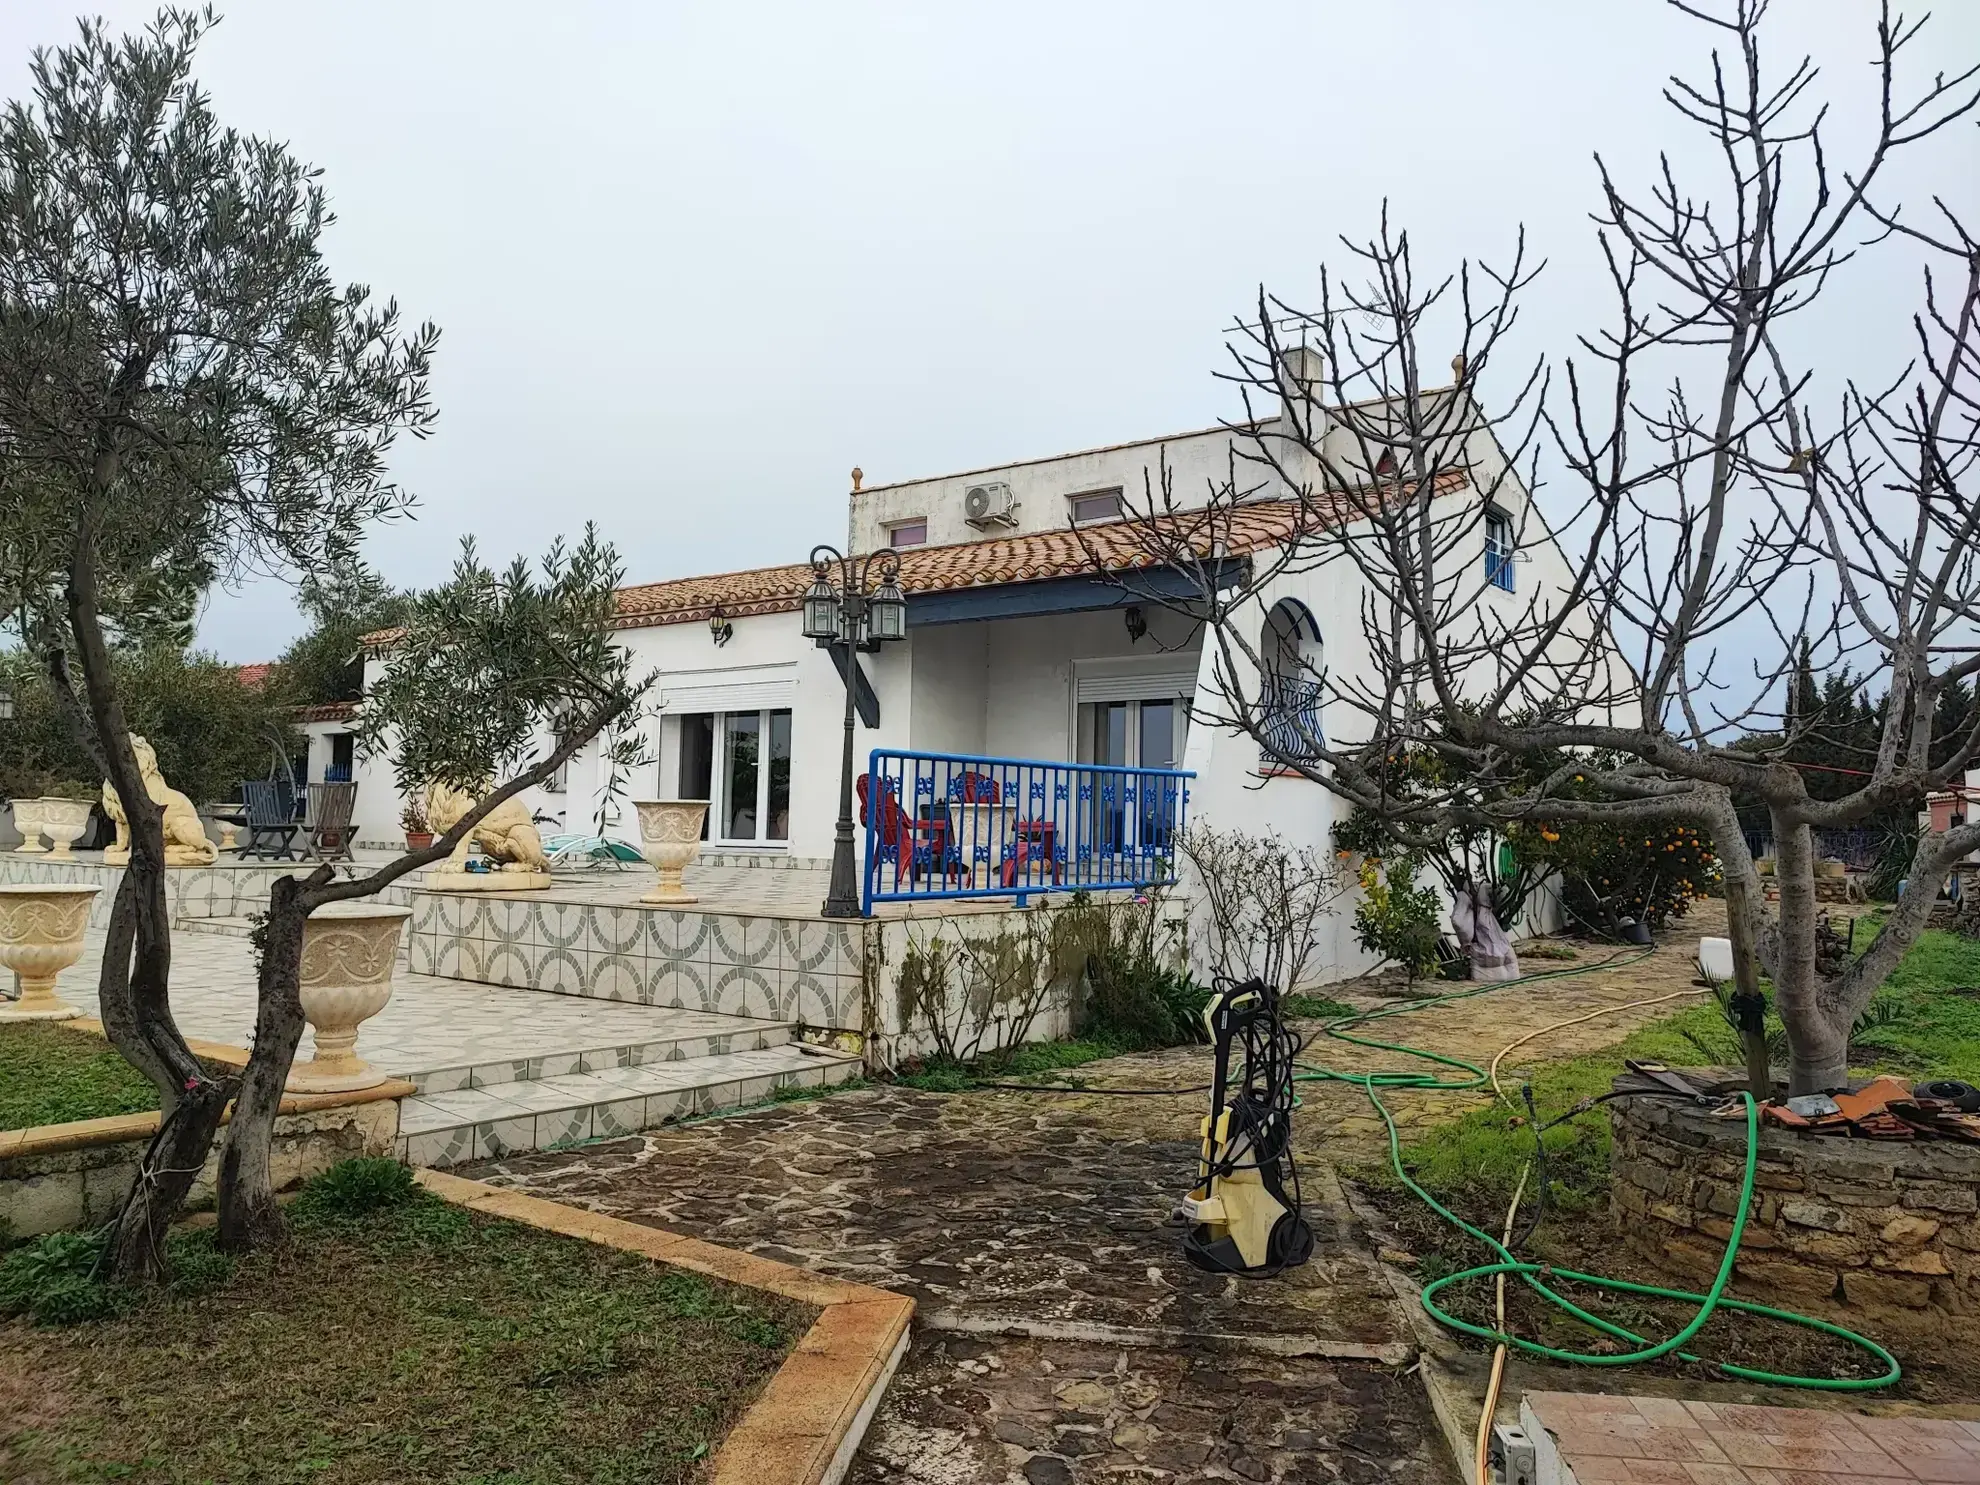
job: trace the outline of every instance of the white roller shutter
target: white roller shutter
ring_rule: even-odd
[[[1084,666],[1077,669],[1075,679],[1075,701],[1081,703],[1192,698],[1196,688],[1196,668],[1191,664],[1184,668],[1172,665],[1088,671]]]
[[[745,671],[689,673],[664,682],[660,688],[663,710],[676,714],[710,712],[745,712],[792,708],[796,687],[795,666],[752,667]]]

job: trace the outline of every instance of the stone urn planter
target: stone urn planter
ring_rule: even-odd
[[[344,1092],[377,1086],[389,1076],[361,1060],[354,1051],[361,1023],[380,1012],[390,1000],[399,939],[411,909],[370,903],[339,903],[317,909],[305,920],[299,989],[304,1014],[314,1033],[315,1055],[311,1061],[294,1065],[286,1085],[294,1093]]]
[[[42,824],[40,810],[42,799],[17,799],[11,802],[15,827],[23,837],[22,844],[15,848],[16,854],[31,854],[46,853],[48,848],[41,844]]]
[[[683,871],[698,855],[709,802],[705,800],[654,800],[633,802],[637,811],[644,854],[659,874],[655,888],[639,900],[645,904],[693,905],[698,899],[683,888]]]
[[[92,800],[45,796],[30,803],[37,808],[40,829],[52,842],[51,858],[72,859],[72,845],[88,830],[93,804]]]
[[[0,1021],[67,1020],[83,1014],[78,1008],[59,999],[55,992],[57,976],[82,958],[85,928],[99,886],[68,883],[0,884],[0,965],[13,971],[20,997],[12,1002],[0,1002]]]

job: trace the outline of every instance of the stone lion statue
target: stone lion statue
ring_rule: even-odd
[[[218,849],[209,839],[188,796],[166,785],[152,747],[143,736],[133,736],[130,741],[151,802],[163,806],[163,828],[166,866],[210,865],[217,859]],[[101,794],[103,809],[115,825],[115,841],[104,853],[105,864],[126,864],[131,856],[131,838],[129,821],[114,786],[106,780]]]
[[[458,844],[443,870],[464,872],[471,846],[477,846],[505,872],[548,872],[549,866],[529,810],[519,796],[504,802],[479,821],[472,833]],[[426,790],[424,812],[430,828],[437,834],[445,834],[477,803],[480,795],[472,795],[443,783],[435,783]]]

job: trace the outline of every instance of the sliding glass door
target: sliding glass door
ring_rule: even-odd
[[[688,714],[680,718],[679,797],[710,800],[710,809],[703,837],[717,844],[781,844],[789,839],[791,710],[777,709],[760,711]]]
[[[1078,722],[1080,761],[1125,767],[1176,768],[1182,753],[1186,721],[1185,710],[1178,698],[1143,699],[1081,703]],[[1129,800],[1127,783],[1109,784],[1103,774],[1091,806],[1088,828],[1093,847],[1103,854],[1118,854],[1150,846],[1166,850],[1169,846],[1170,812],[1159,798]]]

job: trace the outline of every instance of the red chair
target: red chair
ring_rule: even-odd
[[[951,783],[951,796],[966,804],[1001,804],[1001,785],[995,777],[971,771],[962,771]]]
[[[878,833],[881,845],[895,852],[894,870],[896,887],[905,866],[911,889],[923,871],[946,878],[960,875],[960,866],[949,859],[947,818],[917,820],[908,815],[898,799],[898,781],[890,779],[884,780],[883,810]],[[868,825],[870,787],[868,774],[860,774],[854,783],[860,807],[860,824]]]
[[[1014,853],[1002,864],[1001,884],[1007,887],[1015,887],[1026,864],[1035,857],[1047,863],[1053,884],[1063,884],[1063,866],[1056,855],[1056,821],[1043,819],[1017,821],[1014,826]]]

